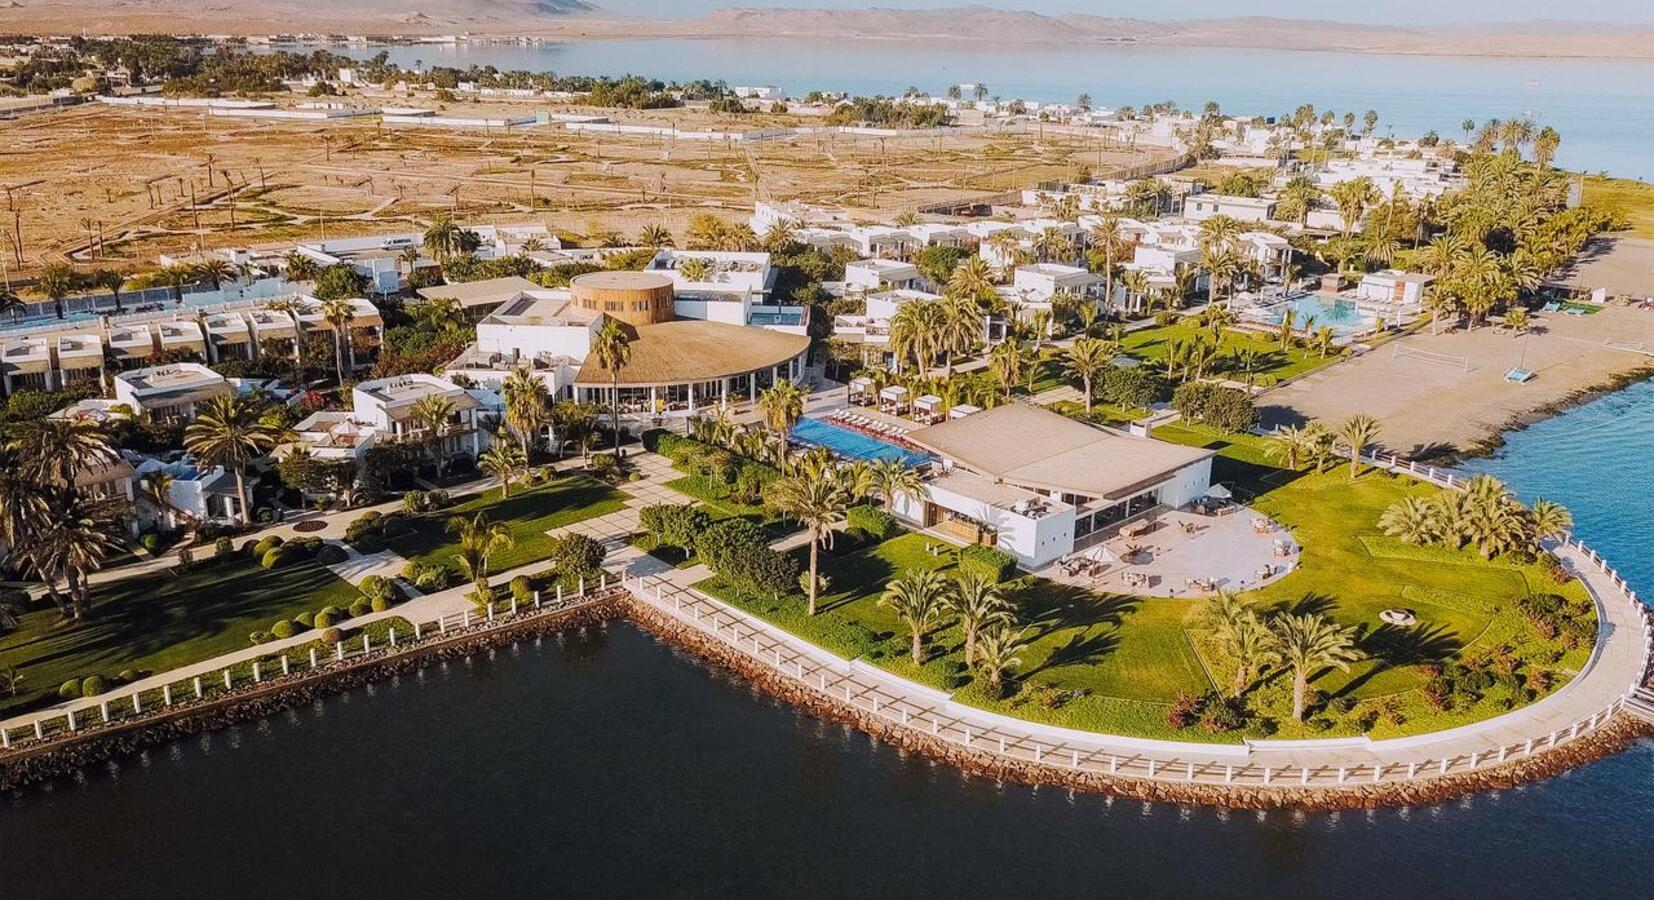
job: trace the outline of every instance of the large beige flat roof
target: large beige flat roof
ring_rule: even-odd
[[[1215,452],[1132,435],[1083,423],[1043,408],[1023,403],[1012,403],[908,433],[907,440],[972,471],[1019,485],[1097,498],[1116,499],[1167,478],[1183,468],[1213,456]]]
[[[527,291],[544,290],[539,285],[522,277],[508,276],[499,278],[452,284],[444,284],[418,289],[419,296],[427,300],[453,298],[463,307],[504,303]]]

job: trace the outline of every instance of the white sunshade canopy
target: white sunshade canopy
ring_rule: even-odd
[[[889,399],[900,399],[904,397],[908,394],[908,389],[899,385],[897,386],[890,386],[885,388],[880,391],[880,396]]]
[[[1231,491],[1222,484],[1213,484],[1207,491],[1205,496],[1212,499],[1225,500],[1232,499],[1233,495]]]

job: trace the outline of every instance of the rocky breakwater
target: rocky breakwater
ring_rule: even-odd
[[[0,757],[0,792],[59,777],[110,758],[128,755],[192,735],[263,718],[399,674],[409,673],[445,659],[458,659],[533,636],[561,632],[610,621],[625,615],[621,592],[617,588],[591,600],[560,609],[539,611],[478,624],[466,629],[450,629],[446,635],[395,648],[386,646],[325,669],[274,677],[215,695],[206,700],[156,709],[150,713],[15,747]]]
[[[1654,735],[1654,726],[1625,715],[1579,738],[1524,758],[1465,772],[1403,781],[1312,787],[1205,784],[1134,777],[1120,777],[1002,756],[994,752],[970,750],[831,696],[633,597],[625,601],[627,616],[656,637],[745,678],[761,690],[815,716],[848,725],[909,752],[942,762],[975,776],[1034,785],[1050,785],[1144,801],[1238,809],[1270,809],[1341,810],[1435,805],[1474,792],[1498,790],[1553,777],[1571,768],[1618,753],[1639,737]]]

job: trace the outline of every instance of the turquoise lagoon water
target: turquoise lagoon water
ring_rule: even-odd
[[[1562,132],[1559,166],[1654,179],[1654,156],[1648,149],[1654,126],[1654,61],[1462,58],[1216,48],[1100,46],[991,48],[889,41],[820,41],[763,39],[579,41],[538,45],[463,45],[384,48],[401,65],[478,65],[596,75],[642,74],[672,80],[707,78],[735,84],[773,84],[797,96],[813,89],[835,89],[857,94],[897,94],[912,86],[936,93],[961,80],[986,83],[993,95],[1067,103],[1088,92],[1099,105],[1140,106],[1169,99],[1190,108],[1215,99],[1230,113],[1283,115],[1305,101],[1341,112],[1375,109],[1383,116],[1379,131],[1405,137],[1434,128],[1444,137],[1462,140],[1461,120],[1529,116]],[[336,52],[364,58],[379,52],[379,48],[337,47]]]
[[[1560,502],[1569,508],[1575,519],[1574,533],[1610,560],[1646,602],[1654,596],[1654,381],[1645,381],[1507,435],[1505,444],[1492,456],[1468,461],[1463,467],[1470,472],[1495,474],[1527,502],[1542,497]]]

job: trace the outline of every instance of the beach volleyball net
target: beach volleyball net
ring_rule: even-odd
[[[1469,374],[1474,369],[1468,356],[1450,354],[1405,346],[1397,343],[1392,345],[1392,360],[1406,364],[1419,363],[1429,365],[1442,370],[1451,370],[1462,376]]]

